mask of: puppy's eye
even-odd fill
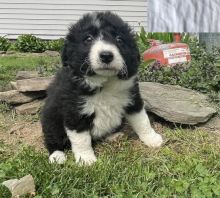
[[[122,43],[123,43],[122,37],[120,36],[116,36],[116,39],[117,43],[121,44]]]
[[[92,35],[87,35],[84,40],[85,43],[91,43],[94,39]]]

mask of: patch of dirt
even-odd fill
[[[43,137],[41,125],[39,121],[36,122],[18,121],[11,123],[7,123],[7,120],[3,120],[7,126],[4,130],[0,131],[0,138],[5,144],[10,145],[14,145],[23,144],[32,146],[36,148],[37,150],[45,148],[43,142]],[[122,130],[121,131],[121,135],[117,136],[117,134],[114,134],[107,139],[109,141],[114,141],[118,139],[123,136],[123,134],[127,135],[130,139],[137,140],[139,141],[137,136],[133,131],[131,127],[126,123]],[[157,122],[153,122],[152,125],[155,130],[156,131],[162,134],[164,130],[167,127],[161,126],[163,125]]]
[[[29,145],[34,147],[38,150],[43,149],[44,147],[42,135],[42,131],[41,126],[39,121],[37,122],[16,122],[7,130],[3,132],[0,132],[0,139],[6,144],[13,145],[17,145],[21,143],[24,144]]]

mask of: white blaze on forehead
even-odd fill
[[[89,57],[91,65],[91,66],[93,70],[102,69],[105,64],[101,62],[100,57],[100,53],[103,51],[109,51],[113,53],[113,57],[114,57],[111,63],[108,64],[108,67],[116,70],[117,71],[121,70],[124,66],[124,62],[123,58],[120,53],[119,50],[116,45],[109,43],[99,38],[99,39],[95,41],[90,50]],[[113,72],[111,71],[105,71],[108,72]]]

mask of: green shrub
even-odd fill
[[[38,53],[45,51],[45,44],[41,39],[34,36],[30,34],[26,34],[28,35],[23,35],[19,36],[17,40],[16,41],[15,45],[18,50],[22,52],[40,52]]]
[[[42,39],[38,38],[33,35],[29,34],[25,34],[27,35],[22,35],[18,37],[14,46],[13,45],[13,50],[17,50],[23,52],[39,52],[37,53],[44,52],[45,50],[60,51],[61,51],[62,47],[64,43],[64,39],[60,38],[61,39],[55,40],[43,41]]]
[[[60,52],[62,48],[64,43],[64,39],[63,38],[59,38],[61,39],[55,40],[46,41],[46,49],[49,50],[56,51]]]
[[[7,51],[11,44],[9,40],[7,38],[3,37],[0,36],[0,51]]]

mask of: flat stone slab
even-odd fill
[[[49,56],[56,57],[56,56],[60,56],[60,53],[56,51],[47,50],[43,53]]]
[[[16,80],[27,79],[40,77],[38,71],[18,71],[16,75]]]
[[[17,90],[8,90],[10,91],[0,92],[0,102],[2,101],[7,103],[10,104],[21,104],[30,102],[36,99],[41,98],[47,95],[45,91],[35,92],[22,93]]]
[[[33,177],[31,175],[27,175],[19,179],[11,179],[3,182],[2,184],[7,187],[10,191],[12,195],[12,197],[19,197],[25,195],[29,195],[27,194],[34,196],[35,194],[35,185]]]
[[[27,114],[34,114],[38,113],[42,106],[43,106],[44,102],[41,100],[36,100],[34,101],[29,103],[23,104],[19,106],[15,107],[15,110],[17,114],[22,114],[20,115]]]
[[[19,80],[15,81],[17,82],[16,88],[17,86],[17,90],[21,92],[38,91],[46,90],[51,82],[53,78],[54,77],[40,77],[36,78],[28,79]]]
[[[199,123],[203,123],[210,119],[212,115],[216,113],[216,110],[210,106],[205,95],[197,92],[190,89],[183,88],[179,86],[165,85],[157,83],[147,82],[139,82],[142,97],[145,102],[145,106],[148,111],[152,112],[168,121],[175,123],[187,124],[194,125]]]

